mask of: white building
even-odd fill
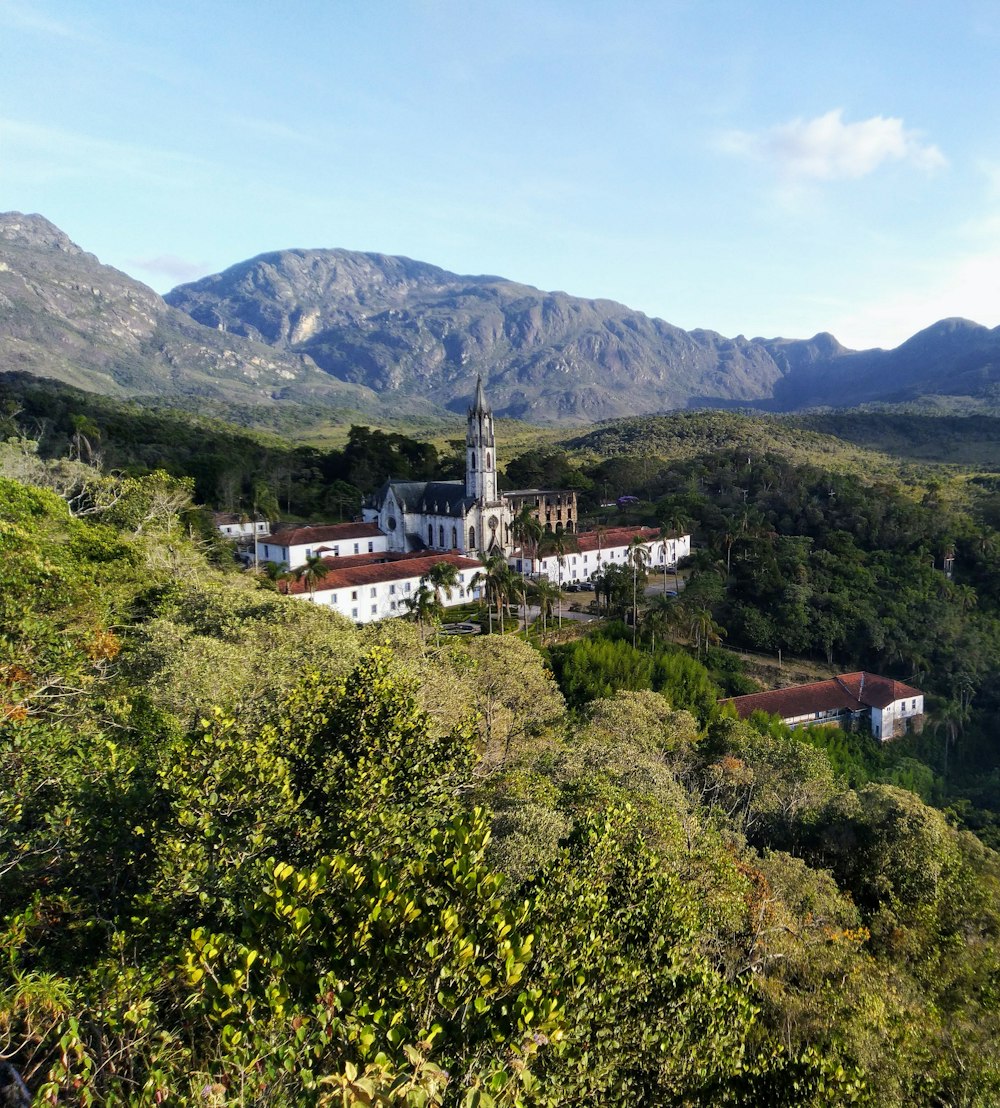
[[[827,680],[732,698],[721,702],[732,704],[741,718],[748,718],[755,710],[779,716],[792,727],[815,724],[850,725],[863,722],[868,724],[874,737],[883,741],[901,736],[910,730],[921,731],[924,720],[924,697],[921,691],[896,680],[858,670]]]
[[[330,608],[356,623],[368,623],[376,620],[407,615],[410,610],[407,602],[418,591],[422,579],[434,565],[444,562],[455,565],[459,581],[449,597],[445,591],[440,596],[445,608],[479,599],[479,589],[471,583],[483,565],[477,560],[447,553],[430,555],[400,557],[339,568],[334,559],[326,559],[327,573],[311,587],[302,579],[279,583],[280,592]]]
[[[513,569],[526,575],[543,576],[556,583],[588,583],[594,575],[608,566],[626,565],[629,546],[635,537],[641,537],[648,554],[647,568],[650,573],[676,567],[678,561],[690,555],[690,534],[662,540],[655,528],[622,527],[599,531],[584,531],[566,539],[568,548],[562,557],[562,565],[558,554],[549,553],[543,557],[527,557],[517,553],[509,560]]]
[[[284,528],[256,541],[258,562],[270,561],[285,568],[295,569],[304,564],[309,556],[316,554],[332,558],[385,552],[389,549],[387,537],[377,526],[369,523],[343,523],[338,524]]]
[[[229,539],[236,540],[249,540],[257,536],[263,536],[270,534],[270,523],[266,520],[250,520],[235,513],[221,512],[213,512],[213,521],[220,534]]]
[[[492,412],[486,404],[481,381],[479,377],[473,404],[467,415],[466,476],[464,481],[409,481],[390,479],[367,501],[362,513],[364,521],[376,525],[388,538],[388,549],[392,551],[439,550],[471,555],[510,551],[513,510],[509,501],[498,492],[495,430]]]

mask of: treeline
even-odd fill
[[[296,446],[273,436],[242,430],[230,424],[169,409],[160,409],[104,398],[59,384],[16,374],[0,374],[0,439],[22,437],[37,441],[43,458],[71,457],[138,477],[159,470],[174,476],[193,478],[197,502],[211,507],[262,518],[350,519],[360,511],[361,496],[374,490],[389,476],[418,479],[465,474],[453,454],[441,456],[434,446],[396,433],[354,425],[344,449],[321,450],[307,445]]]
[[[190,486],[164,475],[98,481],[68,502],[51,491],[0,479],[0,942],[8,977],[0,996],[3,1049],[40,1103],[547,1106],[573,1104],[992,1105],[1000,1095],[1000,873],[995,855],[906,790],[839,772],[826,749],[771,723],[744,724],[710,708],[711,671],[673,647],[645,666],[620,631],[613,653],[559,669],[572,709],[536,651],[512,635],[424,645],[416,626],[397,620],[363,630],[248,576],[214,571],[190,536]],[[608,674],[606,687],[582,685],[588,672]]]

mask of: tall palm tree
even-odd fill
[[[419,626],[422,643],[426,643],[425,625],[435,623],[440,618],[443,608],[435,590],[428,584],[425,577],[411,597],[407,598],[405,603],[411,614],[415,616]]]
[[[710,612],[705,609],[700,609],[691,615],[690,635],[697,654],[706,653],[709,645],[718,645],[726,634],[725,630],[713,620]]]
[[[492,605],[496,606],[501,634],[504,634],[504,608],[514,590],[515,585],[514,576],[501,552],[495,551],[486,558],[483,571],[477,574],[477,580],[483,584],[490,616],[490,628],[492,632]]]
[[[512,534],[515,540],[522,548],[531,552],[531,561],[533,566],[544,531],[541,523],[529,505],[525,504],[512,522]]]
[[[650,557],[648,545],[641,535],[636,535],[630,542],[626,554],[626,560],[632,570],[633,582],[632,625],[633,635],[633,648],[636,644],[637,624],[637,596],[638,582],[641,575],[645,581],[646,571]]]
[[[560,629],[562,621],[562,587],[563,573],[567,553],[579,551],[579,544],[576,534],[563,531],[547,537],[544,546],[546,553],[555,555],[557,560],[559,597],[558,604],[558,618]]]
[[[663,641],[670,633],[677,630],[680,626],[683,618],[683,607],[676,597],[664,595],[653,595],[646,606],[643,621],[643,627],[644,633],[649,632],[652,647],[655,651],[655,641],[658,634]]]
[[[681,512],[675,511],[663,522],[660,531],[660,538],[678,539],[690,530],[690,521]],[[675,546],[675,557],[673,565],[674,590],[678,592],[677,562]],[[666,589],[666,566],[664,572],[664,592]]]
[[[552,615],[555,604],[561,600],[562,592],[553,582],[543,577],[531,586],[532,599],[538,605],[540,615],[542,619],[542,632],[544,638],[547,628],[547,624]]]
[[[439,607],[443,609],[442,592],[450,601],[454,588],[459,584],[458,571],[454,564],[442,561],[432,565],[422,579],[433,589],[436,601]]]
[[[326,576],[327,569],[322,555],[314,552],[307,554],[304,564],[296,568],[293,572],[295,579],[303,581],[309,592],[310,599],[314,598],[316,584]]]

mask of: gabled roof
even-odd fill
[[[443,553],[430,556],[426,555],[398,557],[391,561],[349,566],[342,569],[345,559],[325,559],[324,564],[329,568],[326,574],[314,584],[313,591],[317,592],[424,577],[434,565],[443,562],[454,565],[458,570],[480,570],[483,564],[477,560],[453,554]],[[308,594],[310,590],[303,579],[281,582],[279,590],[289,595]]]
[[[289,527],[273,533],[271,537],[272,545],[290,546],[384,537],[382,530],[374,523],[351,523],[346,523]]]
[[[747,718],[756,710],[788,719],[820,712],[850,711],[859,712],[867,708],[884,708],[896,701],[923,695],[921,691],[898,681],[862,671],[858,671],[822,681],[731,698],[721,701],[733,705],[741,718]]]
[[[378,510],[384,505],[390,490],[406,511],[423,514],[462,516],[477,500],[466,495],[464,481],[404,481],[389,479],[371,498],[370,504]]]
[[[638,536],[646,543],[658,541],[659,532],[654,528],[644,527],[640,528],[628,527],[606,529],[599,537],[597,531],[585,531],[576,533],[576,539],[579,551],[584,552],[605,551],[612,548],[627,547],[634,537]]]

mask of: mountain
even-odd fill
[[[165,299],[202,324],[268,344],[284,352],[307,355],[320,367],[340,379],[404,398],[422,396],[455,411],[465,407],[478,373],[486,380],[492,405],[499,414],[540,422],[567,420],[586,421],[694,405],[743,404],[770,398],[790,367],[813,361],[838,344],[820,335],[810,343],[787,342],[778,357],[761,340],[729,339],[710,331],[687,332],[611,301],[582,299],[559,292],[546,292],[494,276],[461,276],[406,258],[338,250],[289,250],[265,254],[168,293]]]
[[[105,395],[167,398],[191,405],[216,402],[224,407],[272,405],[284,399],[356,407],[379,402],[370,391],[333,379],[303,357],[265,344],[202,326],[185,313],[166,304],[152,289],[97,260],[40,215],[0,214],[0,368],[46,376]]]
[[[728,337],[704,329],[688,332],[612,301],[592,300],[542,290],[494,276],[463,276],[411,259],[343,250],[287,250],[264,254],[161,296],[85,252],[42,216],[0,214],[0,369],[30,372],[110,395],[160,399],[250,423],[294,419],[437,417],[464,410],[481,373],[496,413],[540,423],[580,423],[682,408],[714,407],[777,410],[881,404],[934,404],[956,410],[1000,408],[1000,332],[963,320],[943,320],[893,350],[850,351],[825,332],[807,340]]]

